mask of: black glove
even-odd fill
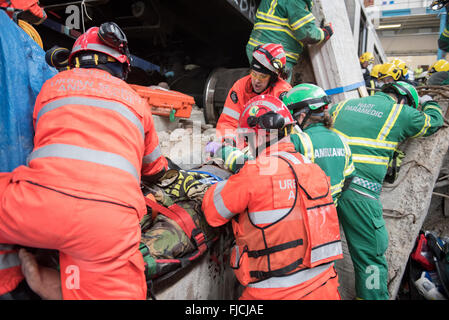
[[[330,22],[329,24],[323,27],[322,30],[324,33],[324,41],[327,41],[334,33],[332,26],[332,25]]]

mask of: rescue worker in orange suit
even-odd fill
[[[236,243],[231,252],[230,262],[237,278],[245,288],[240,299],[312,300],[323,299],[328,300],[341,299],[338,290],[338,277],[334,267],[334,260],[342,258],[342,251],[337,214],[331,195],[329,179],[318,165],[313,163],[296,151],[289,139],[289,134],[293,132],[295,123],[289,110],[277,97],[262,95],[252,99],[247,103],[239,121],[239,130],[247,139],[252,155],[257,155],[256,159],[247,161],[239,171],[228,179],[213,185],[204,196],[202,206],[207,222],[212,226],[217,227],[225,224],[231,220]]]
[[[37,25],[43,22],[47,17],[45,10],[39,6],[39,0],[0,0],[0,8],[5,10],[14,20],[21,19],[33,24]]]
[[[21,165],[11,173],[0,173],[0,243],[59,250],[60,274],[59,282],[63,299],[146,299],[146,286],[143,257],[138,248],[141,236],[139,221],[146,212],[145,202],[140,187],[140,180],[153,181],[161,177],[167,168],[167,160],[162,156],[149,105],[124,81],[130,69],[130,56],[125,35],[115,23],[104,23],[99,27],[92,27],[77,39],[72,49],[69,59],[70,70],[61,72],[45,82],[35,104],[33,119],[35,131],[34,148],[27,160],[27,166]],[[21,254],[25,261],[24,266],[33,265],[23,248]],[[30,287],[41,296],[45,296],[46,292],[41,292],[29,281]],[[29,274],[25,269],[25,277],[37,271],[35,267]]]
[[[262,46],[257,46],[253,52],[253,59],[250,68],[250,74],[236,81],[230,90],[221,114],[216,125],[217,135],[220,141],[233,146],[237,144],[235,129],[237,129],[240,116],[246,103],[254,97],[261,94],[272,95],[281,99],[291,89],[291,85],[281,77],[286,77],[285,72],[286,57],[282,45],[278,44],[269,43]],[[215,142],[210,144],[216,148],[208,149],[207,147],[206,152],[214,152],[221,144]]]
[[[34,102],[43,83],[56,73],[43,60],[39,49],[33,48],[31,44],[32,40],[27,37],[21,37],[22,29],[16,27],[18,19],[39,25],[46,17],[45,11],[39,6],[37,0],[0,0],[0,41],[0,78],[1,88],[0,99],[2,107],[2,117],[0,123],[2,138],[0,142],[2,153],[0,157],[0,171],[11,171],[18,166],[25,163],[26,156],[31,152],[33,145],[32,113]],[[21,262],[19,256],[19,249],[16,245],[0,243],[0,300],[11,300],[15,299],[26,300],[39,298],[29,288],[21,271]],[[28,62],[29,66],[25,65],[16,66],[19,61]],[[25,93],[16,87],[28,89]],[[27,50],[17,52],[18,48]],[[20,122],[16,115],[20,114]],[[13,62],[9,59],[14,56]]]

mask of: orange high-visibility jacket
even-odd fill
[[[167,161],[162,155],[149,106],[128,84],[103,70],[75,68],[58,74],[45,82],[36,101],[33,117],[35,130],[34,149],[27,159],[28,166],[20,166],[14,172],[14,180],[26,180],[56,189],[60,188],[73,190],[72,195],[78,191],[92,193],[96,199],[109,200],[134,207],[141,215],[146,212],[145,202],[140,187],[141,175],[152,176],[167,168]]]
[[[236,242],[231,254],[231,264],[239,281],[249,288],[287,288],[300,285],[323,273],[328,273],[332,261],[342,258],[342,251],[337,213],[331,196],[329,179],[319,167],[295,151],[293,144],[284,140],[266,150],[268,157],[263,155],[254,160],[248,161],[240,171],[225,181],[215,184],[206,192],[202,206],[208,223],[213,226],[223,225],[231,219]]]
[[[266,90],[259,94],[255,93],[253,90],[251,82],[251,76],[248,75],[236,81],[229,92],[221,114],[216,125],[217,137],[223,139],[229,139],[237,141],[235,131],[238,127],[239,118],[244,109],[245,104],[252,98],[261,94],[274,96],[282,100],[282,96],[292,88],[290,84],[281,78],[278,79],[273,86],[269,86]]]
[[[35,24],[39,24],[47,18],[46,14],[43,8],[39,7],[39,0],[0,0],[0,7],[12,8],[27,11],[31,14],[26,17],[29,22]],[[23,15],[21,18],[23,19]]]
[[[11,245],[0,244],[0,295],[5,294],[15,289],[20,282],[24,279],[24,277],[21,271],[20,261],[18,257],[18,250],[13,248],[15,247]]]

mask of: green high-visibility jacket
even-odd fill
[[[341,136],[328,129],[321,123],[313,123],[306,127],[303,132],[290,134],[290,141],[295,145],[295,149],[320,167],[330,178],[332,197],[336,205],[341,192],[346,178],[354,173],[354,167],[350,148]]]
[[[352,151],[352,157],[356,171],[356,175],[375,183],[382,184],[387,171],[388,164],[400,142],[410,137],[424,137],[434,134],[443,124],[443,116],[440,106],[435,102],[428,102],[422,107],[423,111],[418,110],[410,106],[396,103],[392,97],[382,92],[378,92],[373,96],[347,100],[332,106],[329,111],[334,121],[333,130],[345,137]]]
[[[444,30],[441,34],[438,40],[438,45],[440,49],[445,51],[448,52],[449,52],[449,15],[447,15],[446,18],[446,26]],[[449,10],[448,7],[446,7],[446,10],[449,14]]]
[[[315,25],[315,18],[311,12],[313,1],[309,0],[262,0],[256,13],[254,26],[247,45],[247,52],[252,52],[255,47],[267,43],[278,43],[282,44],[286,53],[287,61],[295,64],[303,50],[304,44],[312,44],[320,42],[324,39],[324,32]],[[252,57],[249,57],[250,62]]]

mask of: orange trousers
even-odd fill
[[[342,300],[338,290],[339,285],[338,276],[333,266],[331,266],[328,270],[304,283],[295,286],[284,288],[254,288],[246,287],[243,292],[239,300]]]
[[[24,246],[60,250],[60,276],[63,299],[102,299],[146,299],[146,284],[143,258],[138,248],[141,236],[138,216],[135,209],[114,203],[105,202],[103,197],[93,200],[93,196],[87,197],[68,195],[69,190],[57,191],[25,181],[12,182],[12,173],[0,175],[0,243],[15,244]]]

